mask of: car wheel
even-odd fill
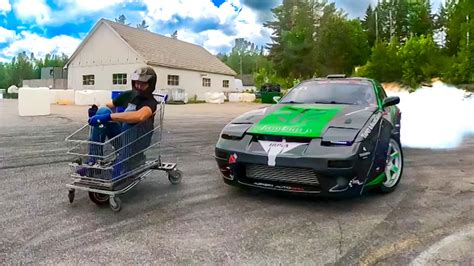
[[[403,152],[401,147],[400,142],[393,138],[391,138],[389,144],[388,152],[386,161],[385,172],[385,178],[384,182],[380,186],[380,190],[385,193],[388,193],[394,191],[398,185],[400,181],[402,176],[404,163],[403,156]]]

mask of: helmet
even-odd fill
[[[136,69],[133,73],[131,77],[132,84],[132,88],[135,88],[135,81],[146,82],[148,82],[149,86],[146,92],[148,94],[152,94],[155,89],[156,86],[157,76],[153,68],[146,66],[148,67],[143,67]]]

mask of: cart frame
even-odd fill
[[[140,123],[103,142],[90,141],[89,137],[93,128],[86,124],[67,137],[65,141],[73,146],[66,153],[77,157],[76,161],[69,163],[73,182],[67,185],[69,202],[73,203],[76,190],[88,191],[91,200],[98,205],[108,204],[112,210],[117,212],[121,210],[121,200],[118,195],[126,193],[147,177],[153,170],[164,171],[168,174],[169,181],[175,185],[181,183],[182,172],[177,169],[177,163],[162,163],[160,150],[165,106],[167,95],[159,94],[153,94],[159,104],[153,118],[153,123]],[[154,148],[158,150],[157,158],[140,162],[140,165],[133,166],[133,160]],[[92,165],[83,161],[95,161]],[[84,174],[79,174],[78,169],[83,170]],[[150,128],[146,128],[150,125],[154,125]]]

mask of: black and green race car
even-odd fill
[[[367,189],[377,187],[384,192],[392,192],[400,181],[404,165],[402,148],[400,142],[400,129],[401,113],[397,105],[401,100],[397,97],[388,97],[380,84],[375,80],[363,78],[347,78],[342,75],[332,75],[322,79],[313,79],[302,82],[291,90],[274,105],[246,113],[231,121],[222,131],[215,149],[215,157],[225,182],[230,185],[254,187],[282,191],[328,195],[360,195]]]

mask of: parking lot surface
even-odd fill
[[[87,115],[87,107],[67,106],[52,106],[52,115],[41,117],[18,117],[16,100],[0,100],[0,264],[6,265],[30,263],[39,264],[293,264],[381,265],[406,264],[423,265],[474,264],[474,138],[466,138],[460,148],[448,150],[405,149],[405,166],[403,179],[396,192],[386,195],[372,192],[358,198],[333,200],[227,187],[222,181],[213,158],[213,148],[224,125],[240,113],[261,107],[256,104],[234,104],[212,105],[208,104],[168,105],[166,111],[162,150],[164,160],[176,162],[184,173],[182,184],[175,186],[170,184],[163,172],[155,172],[122,198],[124,208],[117,214],[107,207],[101,209],[89,200],[87,193],[77,191],[74,203],[69,205],[65,184],[69,181],[65,137],[83,124]]]

